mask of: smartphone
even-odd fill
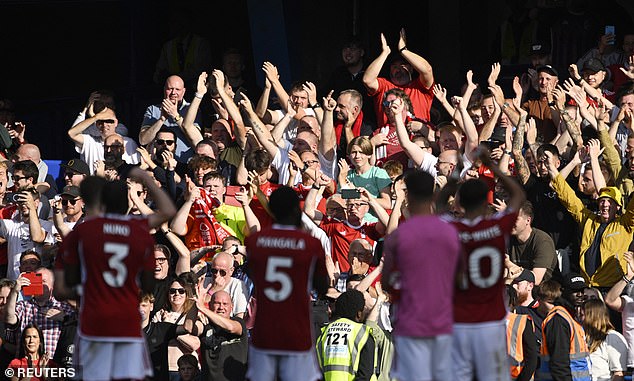
[[[356,199],[360,198],[360,191],[357,189],[341,189],[341,195],[342,199]]]
[[[39,296],[43,295],[43,291],[42,274],[31,272],[24,273],[24,277],[30,280],[30,285],[22,288],[22,292],[24,296]]]
[[[615,26],[613,25],[606,25],[605,28],[605,35],[615,35]],[[614,45],[614,39],[612,39],[609,43],[609,45]]]

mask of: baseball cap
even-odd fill
[[[552,66],[550,65],[542,65],[536,68],[537,73],[545,72],[551,75],[559,77],[558,71]]]
[[[513,281],[513,283],[518,283],[522,281],[526,281],[531,283],[535,283],[535,279],[534,275],[532,271],[527,269],[524,269]]]
[[[86,175],[89,175],[90,173],[89,167],[87,163],[80,159],[71,159],[65,164],[61,164],[62,167],[66,169],[70,169],[78,173]]]
[[[81,197],[80,188],[76,186],[69,185],[64,187],[62,193],[59,194],[62,195],[66,195],[70,196],[74,198]]]
[[[569,291],[578,291],[583,290],[588,287],[584,278],[580,274],[576,273],[567,273],[563,278],[562,287],[563,285],[564,290]]]
[[[622,206],[621,203],[622,196],[620,191],[615,187],[603,187],[602,189],[601,187],[599,194],[598,199],[606,197],[611,199],[616,202],[617,206]]]
[[[532,44],[529,49],[529,54],[532,55],[549,55],[551,50],[549,45],[545,43],[539,42],[535,42],[537,43]]]
[[[584,63],[582,71],[589,71],[595,73],[601,71],[607,71],[605,67],[605,66],[601,60],[595,58],[591,58]]]

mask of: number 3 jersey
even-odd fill
[[[150,234],[147,219],[128,216],[109,215],[89,219],[75,226],[74,230],[64,239],[61,251],[63,264],[79,266],[81,273],[83,292],[80,305],[79,331],[82,336],[93,340],[124,341],[130,338],[141,338],[141,323],[139,309],[139,283],[142,270],[153,272],[155,267],[153,251],[154,239]]]
[[[252,332],[252,343],[257,349],[277,351],[309,351],[313,345],[312,335],[311,306],[310,291],[312,287],[313,275],[326,278],[325,253],[319,240],[294,227],[274,224],[271,228],[263,230],[246,238],[245,242],[247,250],[250,275],[254,283],[257,300],[257,311]]]
[[[503,300],[504,286],[504,266],[505,254],[508,240],[517,218],[517,212],[503,212],[472,220],[447,218],[457,228],[463,251],[459,260],[454,299],[454,323],[473,323],[503,320],[506,315],[506,307]]]

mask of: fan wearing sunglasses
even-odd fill
[[[79,187],[70,185],[64,187],[62,193],[57,197],[53,203],[53,221],[61,239],[67,236],[77,223],[83,220],[84,212],[84,202],[81,196]]]
[[[177,161],[176,156],[177,139],[175,133],[166,126],[160,128],[151,144],[147,148],[148,152],[141,151],[143,162],[147,164],[150,170],[157,172],[174,171],[174,179],[176,183],[180,183],[181,179],[187,172],[187,164]],[[157,178],[166,178],[159,174]]]
[[[233,302],[233,307],[231,315],[243,318],[247,308],[247,300],[249,300],[249,293],[248,288],[245,282],[239,279],[232,277],[234,270],[234,256],[226,252],[220,252],[213,257],[212,261],[207,263],[207,271],[204,284],[206,287],[211,284],[211,288],[208,294],[212,294],[217,291],[223,290],[229,293]]]
[[[194,298],[194,292],[192,287],[183,276],[179,276],[172,281],[168,290],[168,299],[164,308],[154,315],[153,323],[164,322],[172,323],[178,325],[182,325],[185,321],[186,316],[191,309],[195,306]],[[178,371],[178,358],[185,354],[191,354],[198,358],[196,351],[200,346],[200,341],[198,337],[190,334],[185,334],[171,340],[168,344],[168,364],[170,374],[176,375]]]

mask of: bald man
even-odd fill
[[[217,291],[225,291],[230,294],[233,303],[231,316],[243,318],[247,308],[247,302],[250,296],[246,283],[239,279],[232,277],[235,269],[234,264],[234,256],[225,252],[220,252],[213,257],[212,261],[207,263],[207,267],[205,279],[205,286],[212,284],[209,294],[213,296]]]
[[[103,158],[106,168],[119,169],[126,163],[133,165],[139,163],[139,154],[136,150],[137,146],[135,142],[129,138],[127,138],[115,133],[105,138],[103,144]]]
[[[177,161],[185,163],[193,155],[194,151],[185,135],[182,128],[183,120],[189,108],[189,104],[184,98],[186,90],[183,80],[179,76],[173,75],[168,77],[165,81],[163,99],[161,104],[151,105],[145,110],[144,118],[139,136],[139,141],[141,145],[146,145],[153,141],[161,127],[166,127],[176,135],[176,149],[175,156]],[[198,116],[194,125],[199,126]]]
[[[58,190],[55,180],[52,175],[48,175],[48,166],[41,158],[41,154],[38,146],[33,144],[27,143],[19,146],[14,156],[13,162],[25,160],[31,160],[37,165],[38,171],[38,177],[35,182],[38,183],[42,183],[46,182],[49,186],[48,190],[44,194],[50,199],[56,195]]]
[[[373,257],[373,248],[371,244],[364,239],[356,239],[351,242],[348,252],[348,263],[350,267],[349,271],[340,274],[335,287],[339,293],[345,292],[348,279],[352,276],[355,275],[367,276],[374,268],[372,265]]]

